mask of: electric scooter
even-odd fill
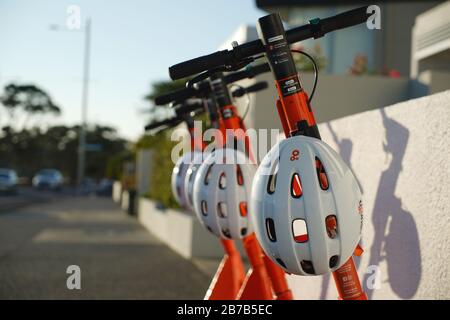
[[[245,146],[246,152],[251,155],[248,138],[240,133],[245,132],[245,127],[242,120],[237,114],[236,107],[232,104],[230,94],[226,84],[242,79],[251,78],[261,73],[268,72],[270,69],[266,63],[261,65],[253,66],[241,71],[224,76],[219,73],[211,76],[209,81],[205,81],[205,77],[196,77],[190,80],[187,88],[159,97],[154,101],[158,104],[176,101],[181,99],[204,96],[208,94],[212,96],[220,110],[220,114],[219,127],[222,133],[223,140],[231,138],[239,143],[241,140]],[[263,254],[253,233],[244,238],[243,242],[252,267],[248,274],[246,282],[239,295],[239,299],[272,299],[272,291],[270,287],[272,286],[277,299],[292,299],[292,294],[288,287],[282,270]],[[241,95],[245,92],[255,92],[265,88],[262,84],[257,83],[247,88],[239,88],[231,94],[235,97]],[[234,136],[230,137],[225,136],[227,129],[232,131]],[[272,282],[267,282],[267,272]],[[226,146],[226,140],[222,143]]]
[[[238,263],[237,258],[229,259],[237,254],[237,252],[231,240],[226,240],[222,239],[222,243],[227,254],[219,267],[218,271],[205,298],[208,299],[233,299],[237,297],[244,299],[272,299],[272,291],[267,279],[265,265],[267,265],[274,285],[276,295],[280,299],[291,299],[292,297],[284,278],[284,272],[275,265],[269,259],[261,260],[262,253],[253,235],[246,238],[245,244],[253,269],[249,273],[244,287],[236,274],[242,268],[237,266]],[[158,105],[173,99],[172,104],[176,100],[181,101],[180,97],[187,98],[189,95],[202,96],[214,91],[216,99],[223,94],[217,91],[217,85],[215,90],[211,90],[205,85],[199,90],[198,88],[190,93],[183,90],[170,94],[156,98],[155,101]],[[259,82],[246,88],[240,87],[232,92],[232,97],[239,97],[247,93],[256,92],[267,88],[267,83],[263,82]],[[224,134],[227,127],[227,122],[222,120],[221,116],[214,112],[214,108],[209,108],[209,113],[213,126],[217,128]],[[229,75],[227,79],[230,81],[235,81],[255,74],[255,69],[250,69],[245,72]],[[256,73],[268,71],[268,65],[256,69]],[[179,113],[185,111],[188,106],[184,106],[176,109]],[[190,130],[191,134],[191,140],[197,141],[193,130]],[[228,90],[225,85],[226,95],[231,102]],[[238,124],[241,126],[242,121],[236,118]],[[152,125],[153,128],[159,124]],[[240,293],[235,290],[239,289]],[[239,282],[239,286],[235,285]]]
[[[240,45],[234,45],[233,50],[224,50],[175,65],[169,68],[169,72],[172,79],[177,79],[198,74],[198,77],[207,77],[218,72],[238,70],[259,58],[265,56],[268,60],[275,79],[279,98],[276,105],[286,136],[291,137],[299,135],[320,139],[320,134],[310,104],[313,92],[309,98],[301,85],[289,45],[293,43],[312,38],[317,39],[332,31],[352,26],[366,22],[369,17],[367,5],[360,8],[348,11],[329,18],[311,20],[309,24],[285,31],[280,18],[278,14],[271,14],[259,19],[258,23],[260,28],[261,38],[257,40]],[[353,259],[351,257],[340,268],[333,272],[334,278],[340,299],[349,300],[368,299],[362,289]],[[359,246],[355,250],[355,254],[359,255],[363,252]],[[320,173],[320,168],[318,168],[318,176]]]

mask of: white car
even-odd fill
[[[0,192],[9,193],[14,193],[16,190],[18,178],[16,173],[14,170],[6,168],[0,168]]]
[[[33,177],[32,182],[32,183],[35,188],[42,189],[57,190],[61,189],[63,182],[63,177],[60,171],[55,169],[42,169]]]

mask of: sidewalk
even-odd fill
[[[175,253],[148,233],[135,219],[128,217],[109,199],[83,197],[79,198],[70,197],[44,204],[40,204],[0,214],[0,299],[202,299],[210,283],[210,276],[190,262]],[[70,265],[78,265],[81,269],[81,290],[68,290],[66,286],[66,268]]]

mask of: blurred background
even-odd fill
[[[314,17],[325,17],[372,2],[363,1],[289,0],[128,1],[0,0],[0,241],[0,298],[28,297],[17,283],[26,270],[12,272],[13,264],[1,257],[21,242],[7,234],[12,226],[23,226],[11,217],[22,209],[27,214],[40,212],[49,219],[48,212],[89,212],[93,214],[109,212],[122,216],[109,198],[113,197],[130,216],[138,216],[142,223],[155,234],[160,225],[141,217],[142,211],[179,209],[170,191],[170,177],[173,166],[170,156],[174,143],[170,139],[173,130],[145,133],[144,125],[171,117],[171,110],[153,105],[153,99],[158,95],[184,86],[185,81],[170,82],[167,68],[175,63],[230,47],[233,40],[242,43],[257,39],[256,21],[268,13],[279,12],[287,28],[304,24]],[[352,162],[347,129],[332,126],[333,121],[365,112],[372,112],[391,105],[444,92],[450,89],[450,2],[426,0],[406,1],[373,1],[381,8],[381,29],[371,31],[364,25],[332,33],[318,40],[310,40],[294,45],[315,57],[319,68],[319,81],[313,104],[317,119],[327,133],[331,142],[341,153],[350,152],[345,159]],[[67,244],[83,238],[91,245],[111,241],[119,232],[111,221],[105,225],[104,215],[94,222],[100,235],[89,238],[95,231],[84,229],[86,215],[76,216],[75,222],[81,233],[60,233],[30,226],[32,231],[17,235],[32,242]],[[259,129],[281,128],[274,106],[276,93],[273,87],[266,91],[250,95],[249,111],[245,119],[247,127]],[[130,258],[131,268],[143,268],[133,261],[143,255],[150,236],[127,220],[125,230],[131,234],[124,242],[143,246],[142,251]],[[306,91],[312,88],[314,76],[311,63],[301,55],[294,57]],[[193,281],[199,285],[194,293],[187,290],[166,297],[200,297],[209,278],[192,268]],[[108,291],[113,297],[156,297],[151,294],[157,285],[152,283],[129,296],[123,291]],[[29,294],[33,297],[71,297],[64,291],[59,291],[50,286]],[[239,83],[245,85],[262,80],[273,81],[270,73]],[[187,253],[167,240],[172,249],[189,258],[195,257],[194,249]],[[199,258],[212,257],[208,250],[218,250],[213,246],[199,249]],[[387,130],[380,133],[380,148],[389,145]],[[402,298],[412,298],[417,288],[396,294]],[[246,97],[235,102],[241,114],[246,107]],[[109,297],[100,290],[86,297]],[[387,187],[392,196],[395,192],[396,180]],[[383,158],[387,157],[390,149],[382,149]],[[80,253],[86,264],[92,259]],[[361,156],[354,141],[354,154]],[[323,289],[320,297],[327,298],[327,290]],[[384,113],[380,121],[390,122]],[[91,281],[100,281],[94,272]],[[145,208],[142,199],[150,201]],[[30,244],[30,253],[36,249]]]

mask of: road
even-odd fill
[[[202,299],[211,279],[193,264],[175,253],[151,235],[133,218],[126,216],[110,199],[93,197],[72,197],[61,195],[46,203],[40,203],[0,213],[0,299]],[[81,270],[81,290],[68,290],[66,283],[69,274],[65,272],[69,265],[78,265]]]
[[[6,194],[3,192],[0,193],[0,214],[4,212],[8,212],[14,209],[27,205],[31,204],[47,202],[53,198],[56,194],[50,191],[37,191],[30,187],[21,187],[13,194]],[[59,195],[63,193],[67,194],[73,191],[65,190],[57,194]]]

